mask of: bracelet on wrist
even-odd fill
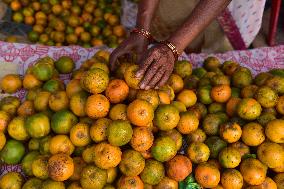
[[[143,36],[149,40],[150,43],[151,41],[151,43],[155,41],[153,37],[149,31],[142,29],[134,28],[131,32],[131,33],[135,33],[139,34]]]
[[[168,41],[160,41],[160,43],[165,45],[172,51],[174,56],[177,62],[179,55],[180,57],[180,54],[177,49],[175,45]]]

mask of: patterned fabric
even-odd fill
[[[247,47],[250,45],[255,38],[261,27],[263,13],[265,5],[266,0],[233,0],[228,7],[229,11],[230,10],[231,14],[234,19],[243,39]]]

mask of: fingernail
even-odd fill
[[[141,84],[140,87],[142,89],[146,88],[145,87],[145,84]]]
[[[156,85],[155,89],[159,89],[158,85],[157,87]]]
[[[145,90],[149,90],[150,88],[150,86],[146,86]]]
[[[139,72],[138,72],[134,75],[138,78],[142,77],[141,76],[141,73]]]

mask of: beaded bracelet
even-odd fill
[[[178,58],[180,54],[177,49],[175,45],[168,41],[162,41],[159,43],[166,45],[173,53],[176,60],[178,60]]]
[[[143,29],[134,28],[131,32],[132,33],[137,33],[144,36],[146,38],[151,42],[154,42],[155,41],[153,37],[150,32],[147,31]]]

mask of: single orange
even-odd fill
[[[154,112],[153,108],[151,104],[144,100],[137,99],[130,103],[128,107],[127,108],[127,117],[131,123],[137,126],[147,126],[151,123],[154,118]]]
[[[141,152],[146,151],[150,149],[152,145],[154,140],[154,136],[150,129],[146,127],[135,127],[133,130],[133,134],[130,143],[131,147],[137,151]]]
[[[212,188],[217,186],[220,181],[220,171],[214,166],[208,163],[202,163],[198,165],[195,170],[195,177],[198,183],[203,187],[208,188]]]
[[[103,95],[101,94],[96,94],[88,97],[85,107],[85,111],[88,116],[93,119],[96,119],[101,118],[107,116],[108,113],[110,108],[110,104],[109,100]]]
[[[231,89],[229,85],[216,85],[218,86],[214,86],[211,91],[211,96],[214,101],[218,102],[223,103],[227,101],[228,101],[231,96]]]
[[[62,154],[58,154],[51,156],[48,161],[48,167],[49,175],[53,180],[58,181],[64,181],[71,177],[74,171],[74,165],[73,160],[70,156],[60,153]]]
[[[119,103],[123,101],[127,98],[129,92],[129,88],[125,81],[117,79],[116,79],[109,81],[108,87],[107,87],[105,92],[107,97],[111,103]]]
[[[192,106],[195,105],[196,101],[197,103],[197,97],[194,91],[186,89],[183,90],[179,93],[177,97],[177,101],[179,101],[183,103],[187,108]]]

